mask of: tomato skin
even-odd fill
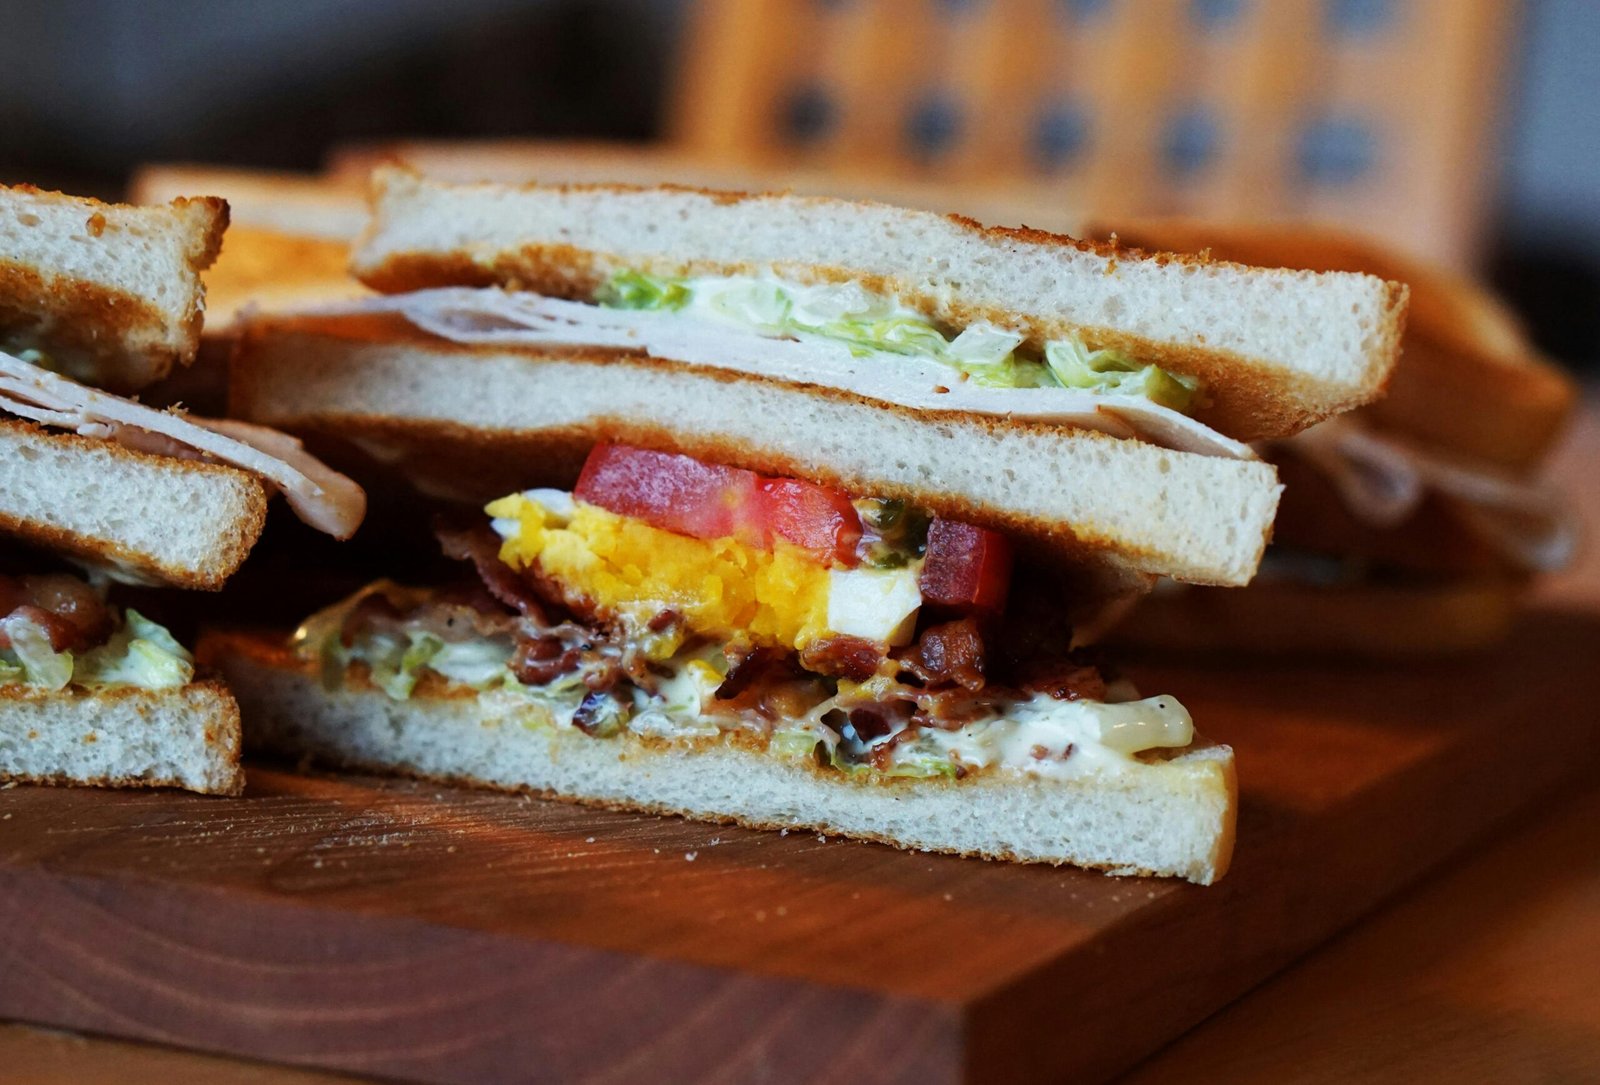
[[[764,521],[759,476],[753,472],[703,462],[688,456],[645,450],[618,444],[596,445],[586,461],[573,493],[577,499],[682,535],[705,539],[731,537],[748,545],[764,548],[771,544]]]
[[[574,497],[617,514],[634,518],[671,532],[707,540],[729,537],[754,548],[769,549],[779,539],[805,550],[822,561],[856,565],[855,547],[862,533],[860,518],[847,495],[803,480],[764,477],[751,471],[705,462],[684,455],[651,451],[618,444],[601,444],[592,449],[574,489]]]
[[[926,603],[966,612],[997,614],[1004,609],[1012,568],[1012,547],[1004,535],[981,527],[936,517],[929,526],[925,561],[919,580],[919,587]]]
[[[860,517],[849,498],[840,492],[802,480],[766,478],[760,483],[765,509],[765,521],[773,536],[808,551],[818,558],[853,567],[857,563],[856,546],[862,534]]]

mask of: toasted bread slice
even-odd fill
[[[232,225],[302,238],[349,242],[360,233],[368,220],[365,174],[355,181],[292,172],[268,171],[183,163],[141,165],[130,180],[126,196],[130,203],[144,205],[164,204],[189,193],[208,192],[228,200]]]
[[[661,275],[773,275],[799,282],[859,281],[954,327],[985,320],[1026,334],[1034,344],[1074,334],[1093,347],[1113,347],[1205,382],[1205,402],[1195,416],[1230,437],[1247,440],[1286,435],[1379,396],[1396,358],[1406,300],[1406,287],[1365,275],[1267,271],[1195,257],[1156,256],[1027,229],[987,229],[968,219],[865,203],[784,195],[743,195],[675,188],[454,185],[390,167],[374,174],[374,221],[355,252],[352,269],[367,284],[390,294],[432,286],[509,284],[555,296],[585,299],[613,272],[628,268]]]
[[[256,475],[227,466],[130,450],[111,441],[48,431],[28,422],[0,421],[0,531],[90,563],[108,566],[136,579],[190,588],[218,590],[249,553],[264,525],[268,495]]]
[[[53,692],[18,686],[0,686],[0,780],[8,781],[117,787],[177,787],[208,794],[238,795],[246,782],[240,763],[241,738],[239,708],[225,686],[217,680],[201,680],[177,689],[151,690],[129,687],[93,690],[75,687]]]
[[[1221,584],[1246,583],[1258,564],[1279,498],[1275,470],[1262,462],[1199,455],[1065,427],[900,409],[844,393],[755,375],[714,372],[622,351],[469,347],[434,338],[395,318],[264,319],[246,326],[236,353],[230,382],[232,414],[303,435],[362,441],[422,460],[443,452],[461,497],[479,500],[535,484],[570,484],[586,448],[604,438],[671,450],[771,473],[819,479],[853,493],[902,498],[939,513],[996,527],[1049,548],[1070,561]]]
[[[216,258],[228,220],[227,202],[217,198],[179,199],[164,207],[131,207],[22,187],[0,187],[0,348],[13,353],[28,348],[43,349],[68,376],[118,392],[134,391],[165,375],[175,363],[189,364],[197,352],[205,299],[199,274]]]
[[[669,744],[631,738],[594,739],[574,729],[529,728],[515,711],[492,707],[474,695],[417,696],[398,702],[357,681],[330,693],[311,666],[298,663],[276,641],[242,635],[207,637],[200,654],[225,674],[241,705],[248,745],[297,757],[310,756],[327,764],[549,796],[618,809],[665,813],[771,829],[804,828],[878,841],[900,847],[1022,861],[1071,864],[1119,873],[1177,876],[1207,885],[1225,873],[1233,847],[1236,800],[1232,750],[1224,746],[1195,747],[1164,762],[1160,771],[1046,782],[987,774],[967,780],[909,780],[863,783],[836,773],[789,763],[731,743]]]
[[[1145,248],[1158,248],[1262,265],[1314,271],[1363,272],[1408,283],[1412,292],[1401,355],[1386,396],[1361,410],[1372,423],[1448,450],[1512,470],[1528,470],[1548,453],[1572,414],[1578,392],[1574,381],[1539,355],[1514,318],[1495,297],[1471,280],[1402,256],[1373,241],[1332,229],[1206,222],[1178,219],[1093,224],[1091,233]]]
[[[348,273],[349,246],[341,240],[301,236],[268,229],[234,226],[228,233],[223,249],[214,266],[204,276],[207,294],[206,334],[230,335],[241,312],[252,308],[274,312],[357,298],[371,293]]]

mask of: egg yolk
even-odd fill
[[[731,539],[703,540],[676,534],[580,501],[568,523],[554,522],[543,506],[519,493],[493,502],[485,509],[491,516],[515,521],[519,528],[502,542],[500,559],[515,570],[533,566],[607,610],[643,623],[665,608],[678,612],[692,631],[723,639],[742,632],[758,644],[801,649],[827,631],[829,571],[800,549],[781,543],[771,551],[748,547]]]

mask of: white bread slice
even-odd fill
[[[264,526],[268,494],[257,476],[231,467],[125,449],[111,441],[49,431],[27,422],[0,421],[0,531],[90,562],[113,567],[136,578],[190,588],[217,590],[246,557]]]
[[[1166,874],[1209,885],[1226,871],[1233,847],[1236,800],[1232,750],[1225,746],[1203,746],[1173,757],[1156,771],[1055,782],[985,774],[965,781],[919,780],[861,783],[828,771],[790,764],[740,746],[716,742],[689,748],[628,738],[594,739],[574,730],[529,730],[516,716],[491,710],[475,696],[419,697],[399,703],[366,686],[325,691],[316,674],[270,642],[242,635],[207,637],[200,654],[225,674],[241,705],[248,745],[297,757],[308,755],[329,764],[544,795],[614,808],[675,814],[760,828],[801,828],[874,840],[900,847],[1012,860],[1078,865],[1123,874]]]
[[[241,738],[239,708],[225,686],[217,680],[201,680],[173,690],[126,688],[95,690],[73,687],[55,692],[0,685],[0,780],[119,787],[177,787],[208,794],[238,795],[246,782],[240,763]]]
[[[670,187],[493,185],[440,183],[403,169],[386,168],[374,174],[374,221],[355,251],[351,268],[367,285],[391,293],[435,286],[508,284],[563,297],[586,297],[613,272],[627,267],[661,275],[772,274],[797,282],[861,281],[954,326],[985,320],[1026,334],[1034,344],[1074,334],[1093,347],[1113,346],[1206,382],[1209,404],[1196,412],[1206,424],[1240,441],[1282,436],[1378,397],[1396,360],[1406,300],[1406,287],[1370,276],[1253,269],[1198,257],[1156,256],[1027,229],[986,229],[971,219],[818,197],[730,194]]]
[[[213,197],[175,200],[166,207],[132,207],[38,190],[30,186],[0,187],[0,349],[40,348],[48,352],[69,376],[115,391],[134,391],[165,375],[175,362],[190,363],[197,349],[205,305],[200,273],[217,257],[228,220],[227,202]]]
[[[1037,542],[1064,557],[1142,574],[1221,584],[1245,584],[1256,571],[1280,494],[1274,468],[1261,462],[1196,455],[1063,427],[893,408],[842,393],[746,374],[719,373],[624,352],[474,348],[436,339],[395,318],[303,318],[252,322],[242,332],[231,375],[231,414],[288,431],[384,446],[425,468],[431,459],[448,468],[461,498],[482,499],[535,484],[571,484],[574,460],[601,438],[682,452],[766,472],[819,479],[852,493],[903,498],[948,516],[984,523]],[[453,481],[434,472],[431,489]]]

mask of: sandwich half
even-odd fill
[[[0,475],[0,531],[104,567],[121,579],[217,589],[241,563],[263,529],[268,493],[281,491],[303,519],[339,538],[351,534],[365,512],[360,487],[307,455],[295,439],[247,423],[199,418],[180,410],[155,410],[98,386],[143,388],[196,356],[205,302],[200,273],[217,257],[227,219],[227,204],[214,200],[178,201],[168,207],[127,207],[24,188],[0,188],[0,264],[11,268],[0,285],[0,371]]]
[[[1407,280],[1412,300],[1401,355],[1385,398],[1302,433],[1263,444],[1262,454],[1276,465],[1286,489],[1261,575],[1245,592],[1226,593],[1169,585],[1156,592],[1118,632],[1123,639],[1151,646],[1223,653],[1310,654],[1387,657],[1483,649],[1505,637],[1530,580],[1569,561],[1578,539],[1567,499],[1537,478],[1540,465],[1562,432],[1577,397],[1573,382],[1538,353],[1500,303],[1473,282],[1394,255],[1375,243],[1336,232],[1172,220],[1128,223],[1098,229],[1128,244],[1165,247],[1300,269],[1359,271]]]
[[[1236,811],[1232,750],[1203,740],[1175,696],[1143,694],[1086,648],[1137,588],[1160,574],[1208,584],[1245,584],[1257,569],[1280,493],[1276,474],[1241,438],[1283,432],[1378,394],[1394,361],[1405,289],[1371,276],[1258,272],[1241,266],[1138,254],[872,205],[664,190],[448,186],[380,173],[375,223],[354,257],[358,275],[387,296],[313,313],[246,320],[231,371],[233,413],[325,443],[348,442],[468,508],[439,538],[474,581],[377,583],[307,620],[293,639],[218,634],[201,647],[240,695],[249,741],[328,762],[766,827],[806,827],[931,850],[1214,881],[1228,865]]]
[[[290,638],[225,633],[202,640],[201,657],[220,669],[240,700],[251,744],[328,763],[771,828],[810,828],[913,848],[1215,881],[1229,864],[1236,816],[1232,750],[1201,739],[1174,696],[1144,696],[1073,645],[1071,586],[1052,568],[1023,560],[1004,534],[888,500],[627,445],[600,444],[590,454],[574,490],[538,489],[506,495],[438,535],[476,578],[428,588],[380,581],[312,617]]]
[[[1247,581],[1259,560],[1277,503],[1277,480],[1241,439],[1288,432],[1382,391],[1402,323],[1405,288],[1368,275],[1267,272],[1224,263],[1136,254],[1028,231],[985,230],[970,221],[847,201],[654,189],[505,187],[432,183],[400,170],[377,174],[375,221],[353,258],[357,275],[387,296],[307,314],[246,323],[233,364],[231,413],[398,463],[433,493],[480,501],[536,481],[570,485],[586,450],[602,437],[895,499],[1007,532],[1070,561],[1094,561],[1132,580],[1162,575],[1231,586]]]
[[[180,200],[165,208],[122,207],[24,188],[0,193],[0,527],[0,533],[28,548],[0,564],[0,779],[183,787],[211,793],[235,793],[242,787],[238,709],[224,685],[196,671],[192,657],[161,624],[112,601],[116,582],[217,590],[243,561],[263,529],[269,494],[280,489],[305,520],[341,538],[353,532],[364,511],[364,496],[357,484],[310,457],[293,438],[261,427],[158,410],[93,385],[144,388],[196,355],[204,303],[200,274],[217,253],[228,212],[218,200]],[[58,568],[66,561],[84,568],[83,575]]]

